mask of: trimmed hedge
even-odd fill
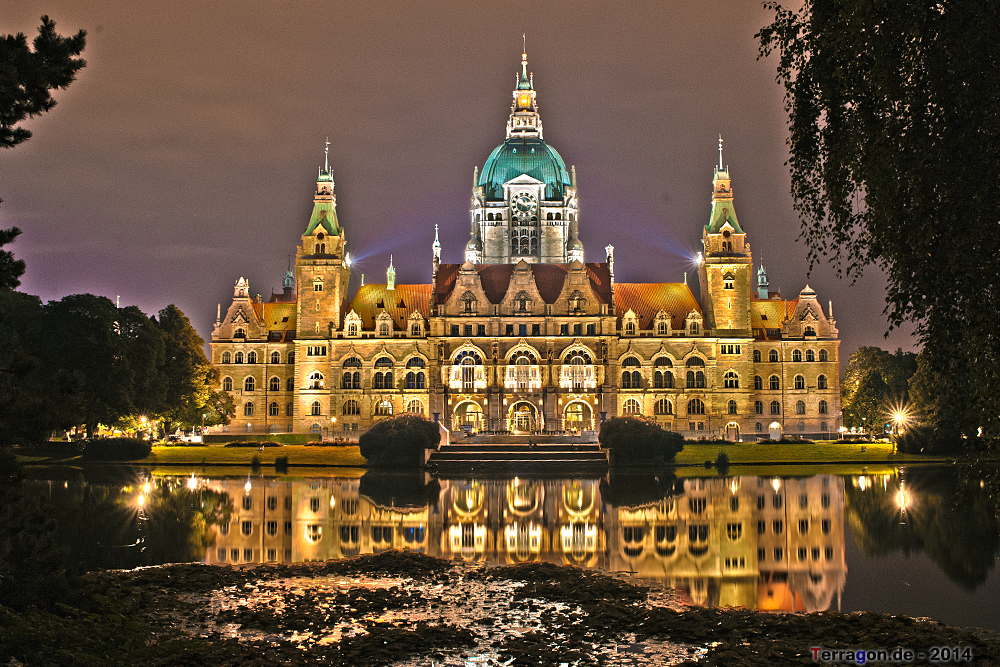
[[[663,430],[656,422],[642,417],[624,416],[610,418],[601,424],[598,438],[601,446],[610,450],[611,465],[662,465],[674,459],[677,453],[683,450],[684,438],[677,432]]]
[[[437,449],[441,436],[438,424],[418,415],[406,414],[379,421],[359,438],[360,453],[367,460],[370,467],[383,468],[422,467],[424,463],[424,452],[428,449]]]
[[[207,445],[217,445],[231,442],[234,438],[239,437],[241,441],[254,442],[274,442],[285,445],[298,445],[321,441],[321,436],[317,434],[306,434],[286,433],[264,434],[257,435],[251,434],[243,434],[227,433],[219,434],[204,434],[202,444]]]
[[[233,441],[224,445],[224,447],[235,447],[258,448],[262,446],[265,447],[279,447],[284,445],[271,441]]]
[[[145,459],[150,455],[152,448],[152,442],[135,438],[109,438],[107,439],[96,439],[84,441],[84,448],[82,452],[82,459],[90,461],[131,461]]]

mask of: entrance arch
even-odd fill
[[[472,401],[464,401],[457,406],[455,410],[454,427],[464,431],[478,431],[482,430],[483,416],[481,407],[476,403]]]
[[[563,429],[567,431],[583,431],[592,429],[592,412],[590,407],[587,403],[580,401],[574,401],[567,405],[564,412],[564,420]]]
[[[729,422],[726,426],[725,439],[729,441],[735,442],[740,439],[740,431],[738,423],[734,422]]]
[[[508,430],[516,434],[527,434],[540,430],[540,426],[538,416],[538,412],[534,405],[525,401],[519,401],[512,405],[509,411],[508,418]]]

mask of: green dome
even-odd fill
[[[487,160],[478,181],[478,185],[484,188],[484,195],[487,200],[504,200],[503,184],[519,176],[526,174],[545,183],[545,200],[563,200],[565,187],[572,184],[564,161],[556,150],[537,137],[523,137],[515,136],[507,139],[493,151]]]

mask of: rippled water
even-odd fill
[[[471,563],[504,564],[543,561],[602,569],[660,583],[675,590],[676,601],[688,605],[739,606],[769,610],[867,610],[933,618],[952,624],[1000,629],[1000,612],[994,602],[1000,592],[996,566],[1000,551],[994,471],[924,467],[899,470],[887,475],[744,476],[689,478],[648,475],[595,478],[521,478],[438,479],[419,475],[367,475],[360,479],[314,478],[170,476],[132,468],[92,468],[83,472],[48,470],[30,487],[49,504],[61,538],[87,567],[132,567],[173,561],[232,565],[336,559],[398,547]]]

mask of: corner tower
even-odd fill
[[[472,227],[467,257],[472,261],[481,253],[481,262],[488,264],[528,262],[565,263],[569,261],[571,227],[578,219],[576,180],[557,151],[545,142],[532,76],[528,71],[526,53],[522,53],[521,70],[516,79],[511,110],[506,129],[506,139],[491,154],[474,181],[470,214]]]
[[[296,338],[301,339],[328,338],[340,325],[348,292],[350,258],[345,250],[344,232],[337,218],[333,176],[328,160],[329,141],[327,142],[325,164],[318,174],[313,210],[297,251],[295,267],[298,290]]]
[[[705,327],[714,330],[718,336],[749,336],[751,332],[750,304],[751,300],[752,259],[748,242],[736,216],[732,186],[728,167],[724,168],[722,160],[722,140],[720,136],[719,149],[719,165],[714,169],[712,203],[709,223],[703,228],[703,256],[699,271],[700,285]]]

